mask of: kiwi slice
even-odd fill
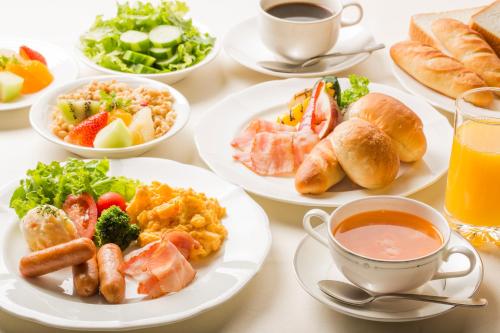
[[[68,99],[64,100],[58,100],[57,106],[62,113],[63,117],[65,121],[71,124],[75,124],[80,122],[90,116],[99,112],[100,108],[100,102],[96,101],[88,100],[73,100]]]

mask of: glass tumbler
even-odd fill
[[[488,87],[470,90],[456,100],[456,110],[454,124],[454,136],[448,174],[445,201],[445,211],[451,226],[476,246],[489,245],[500,245],[500,88],[492,88]],[[487,107],[479,107],[468,101],[478,101],[474,97],[482,96],[492,100]]]

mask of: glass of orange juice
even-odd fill
[[[456,111],[454,125],[454,136],[447,182],[445,202],[445,211],[452,226],[475,245],[484,245],[489,244],[500,245],[500,88],[488,88],[471,89],[456,100]],[[474,100],[473,94],[486,96],[493,100],[488,107],[479,107],[467,101]]]

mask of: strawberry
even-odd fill
[[[19,48],[19,53],[21,57],[27,60],[36,60],[41,62],[45,65],[47,65],[46,58],[38,52],[24,45]]]
[[[72,129],[68,134],[65,140],[70,143],[83,146],[93,147],[93,142],[98,132],[108,124],[108,112],[101,112],[84,120]]]

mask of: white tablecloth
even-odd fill
[[[481,252],[485,270],[484,280],[479,292],[480,296],[488,298],[489,307],[481,309],[458,309],[433,319],[407,323],[379,323],[352,318],[332,311],[313,299],[301,289],[293,274],[292,259],[296,246],[304,235],[300,221],[308,208],[284,204],[253,196],[269,215],[273,237],[273,244],[268,257],[261,271],[237,296],[220,306],[189,320],[168,326],[142,330],[149,332],[325,332],[371,332],[403,332],[407,333],[420,332],[500,332],[499,300],[500,251]],[[115,6],[114,0],[0,0],[0,36],[39,39],[56,43],[72,51],[79,34],[89,27],[98,13],[113,14]],[[193,138],[193,128],[202,113],[225,96],[255,84],[276,78],[262,75],[245,69],[222,52],[213,63],[175,85],[190,101],[192,108],[192,117],[187,127],[172,140],[149,152],[146,156],[161,157],[195,165],[204,166],[197,154]],[[33,167],[39,161],[62,160],[70,156],[66,151],[44,140],[30,128],[27,109],[0,113],[0,185],[22,176],[26,169]],[[485,4],[489,0],[361,0],[365,10],[363,22],[372,32],[377,40],[388,45],[406,38],[409,18],[412,14],[469,7]],[[210,27],[221,38],[234,24],[257,14],[257,0],[190,0],[192,16]],[[390,72],[387,50],[372,55],[368,60],[339,75],[343,76],[353,73],[362,74],[374,81],[401,88]],[[59,331],[22,320],[0,311],[0,332],[54,332]],[[432,186],[412,196],[441,210],[446,180],[443,178]],[[80,76],[98,74],[80,65]]]

